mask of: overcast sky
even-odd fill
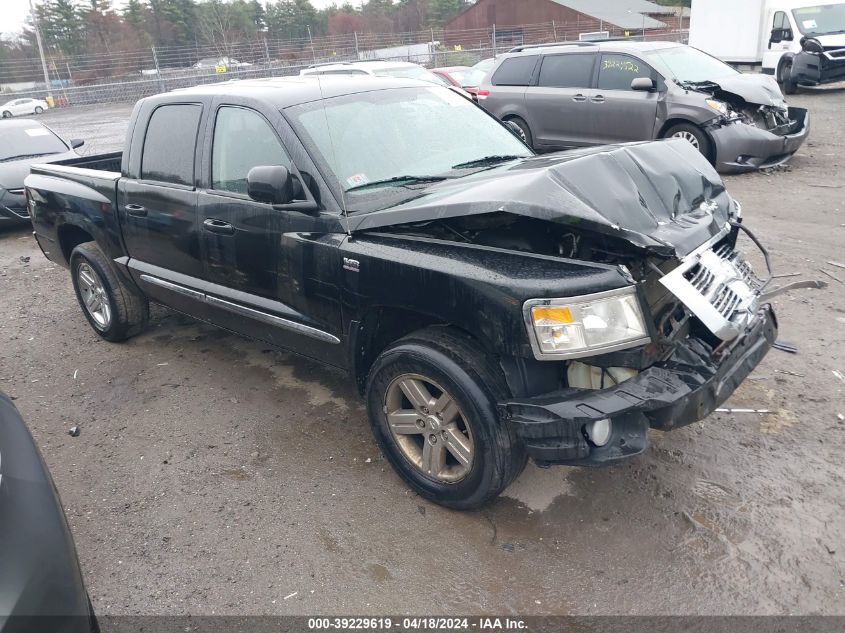
[[[0,32],[5,33],[14,33],[20,31],[29,12],[29,0],[0,0],[0,5],[2,5],[2,24],[0,24]],[[335,2],[339,5],[344,2],[341,0],[311,0],[312,4],[317,8],[323,8]],[[122,8],[125,0],[112,0],[112,6],[118,9]],[[42,0],[32,0],[37,5]],[[357,5],[359,2],[353,0],[353,4]]]

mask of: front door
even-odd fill
[[[594,143],[597,130],[592,128],[590,118],[594,92],[591,87],[595,61],[597,56],[593,53],[567,53],[558,55],[547,55],[542,60],[537,83],[526,90],[525,97],[526,107],[530,115],[530,122],[537,147],[557,148],[582,146]]]
[[[219,104],[214,114],[211,143],[207,147],[211,157],[203,162],[210,166],[206,189],[199,193],[199,219],[204,267],[203,276],[210,306],[209,319],[221,326],[303,354],[332,362],[336,354],[339,324],[339,309],[334,298],[326,297],[333,309],[321,311],[322,301],[310,296],[312,279],[291,275],[314,249],[302,247],[299,234],[315,234],[322,226],[315,216],[251,200],[247,194],[247,175],[254,166],[284,165],[293,175],[298,173],[280,136],[263,113],[241,105]],[[307,198],[297,176],[294,191],[297,200]],[[320,255],[328,261],[335,249],[324,247],[329,253]]]
[[[597,130],[597,142],[604,143],[627,142],[649,140],[653,139],[656,132],[658,102],[665,91],[660,90],[660,79],[657,73],[640,59],[629,55],[608,53],[601,56],[595,93],[590,101],[591,107],[590,111],[591,127]],[[652,92],[631,90],[631,84],[633,80],[641,77],[651,78],[655,83],[656,90]]]

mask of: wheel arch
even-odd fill
[[[712,164],[716,158],[716,145],[713,137],[704,125],[692,119],[681,116],[676,116],[666,120],[662,126],[657,136],[658,139],[666,138],[667,132],[673,127],[680,124],[685,124],[694,126],[703,132],[709,141],[710,146],[708,158]]]
[[[414,332],[431,327],[446,327],[459,331],[475,340],[484,350],[491,350],[491,344],[477,333],[473,334],[441,317],[416,310],[395,306],[384,305],[372,307],[365,311],[359,320],[351,322],[349,342],[350,366],[359,393],[363,394],[368,374],[377,357],[394,342]]]
[[[61,224],[57,230],[57,238],[65,264],[69,265],[71,254],[75,247],[86,242],[95,241],[93,236],[86,229],[74,224]]]

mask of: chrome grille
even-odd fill
[[[713,247],[705,246],[686,257],[680,266],[662,278],[661,283],[666,287],[717,336],[725,340],[730,340],[738,335],[757,307],[759,290],[763,285],[741,253],[726,242]]]

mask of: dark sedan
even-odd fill
[[[24,193],[24,179],[29,173],[29,168],[33,164],[57,161],[77,157],[75,150],[85,143],[80,140],[64,141],[49,128],[38,122],[28,119],[13,119],[0,122],[0,228],[7,226],[29,224],[29,216]]]
[[[56,490],[42,458],[17,409],[6,395],[0,393],[0,633],[14,633],[26,631],[57,631],[69,633],[88,633],[98,630],[83,581],[72,537]]]

